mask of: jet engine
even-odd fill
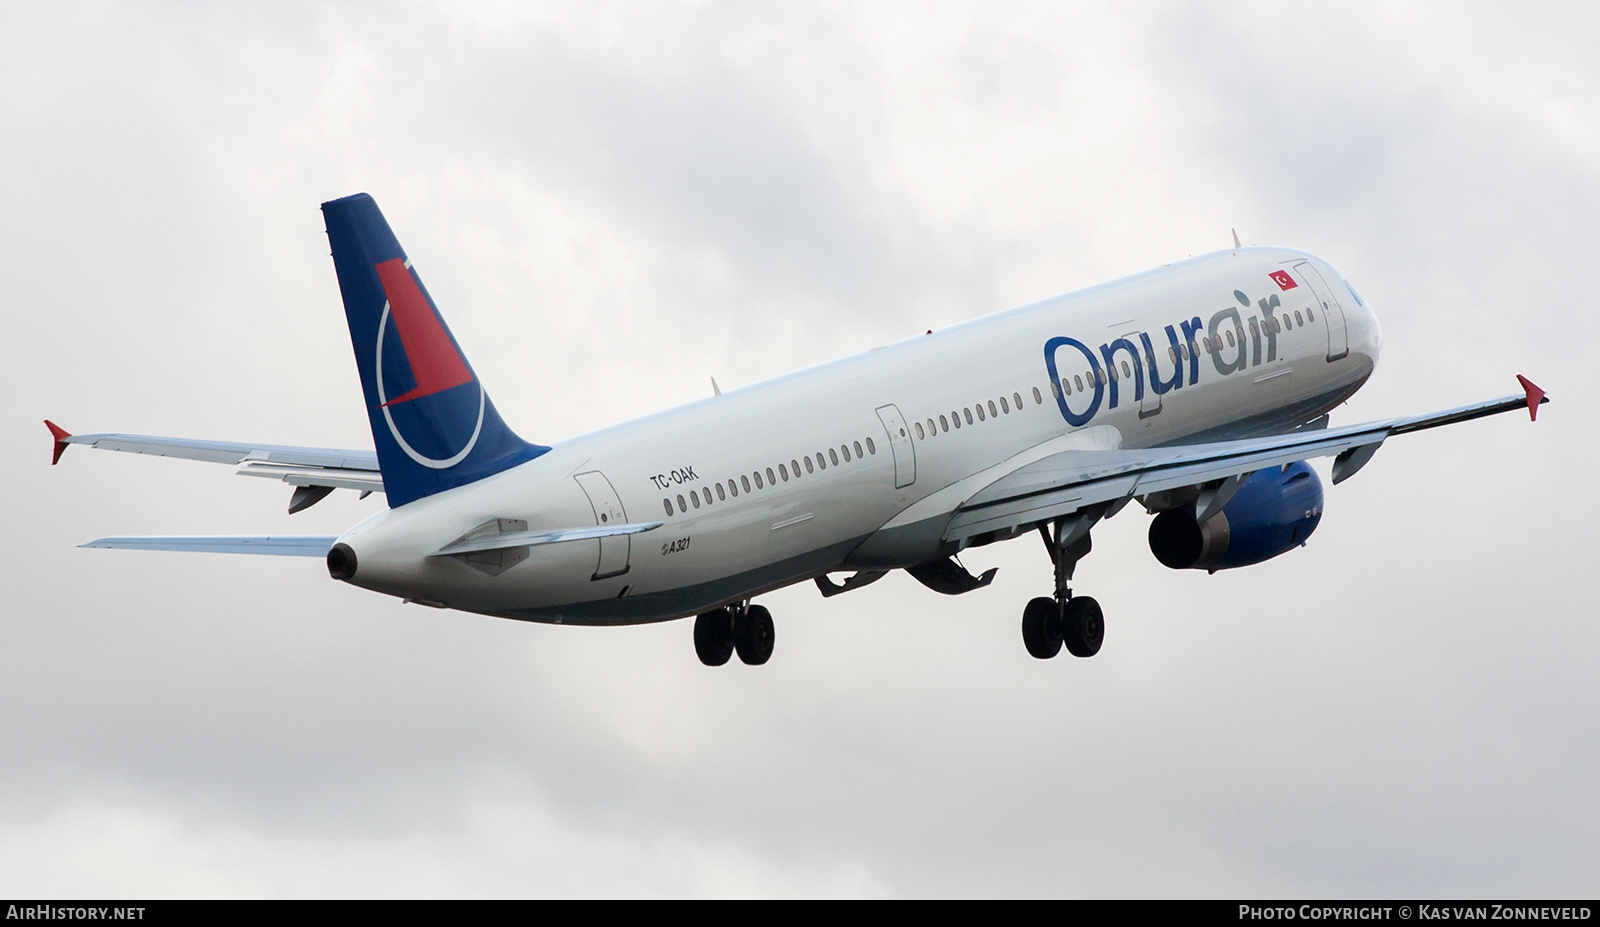
[[[1219,512],[1199,523],[1192,505],[1161,511],[1153,520],[1148,534],[1152,553],[1163,565],[1175,569],[1204,569],[1211,571],[1240,567],[1265,561],[1304,544],[1319,523],[1323,504],[1323,492],[1320,480],[1307,462],[1299,461],[1280,468],[1275,467],[1252,474]]]

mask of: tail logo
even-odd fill
[[[432,469],[449,469],[466,458],[478,441],[484,421],[486,394],[411,272],[408,262],[398,258],[378,263],[375,268],[386,296],[376,335],[376,384],[380,406],[389,429],[400,448],[416,463]],[[390,387],[399,393],[389,399]]]

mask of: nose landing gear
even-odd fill
[[[1053,536],[1049,525],[1041,524],[1039,529],[1055,567],[1055,594],[1053,598],[1042,597],[1031,600],[1025,608],[1022,620],[1022,637],[1029,654],[1038,659],[1054,658],[1065,644],[1067,651],[1076,657],[1090,657],[1098,653],[1104,640],[1105,626],[1102,610],[1095,599],[1085,596],[1073,597],[1069,584],[1077,562],[1092,549],[1089,531],[1103,513],[1081,513],[1070,517],[1055,520]]]
[[[697,655],[703,664],[710,666],[720,666],[728,662],[735,651],[746,665],[761,665],[769,660],[775,643],[774,623],[769,611],[763,606],[742,603],[735,606],[724,607],[697,616],[694,627],[694,642]]]

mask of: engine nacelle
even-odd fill
[[[1304,544],[1319,523],[1323,505],[1323,493],[1320,479],[1306,462],[1300,461],[1283,468],[1272,468],[1252,474],[1223,509],[1202,523],[1197,523],[1192,505],[1159,512],[1149,529],[1149,546],[1158,560],[1169,568],[1218,570],[1246,566],[1267,560]]]

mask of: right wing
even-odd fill
[[[54,441],[52,464],[57,463],[68,445],[79,444],[101,449],[205,461],[239,466],[238,474],[280,480],[297,488],[290,505],[291,514],[307,508],[336,488],[357,490],[364,494],[385,491],[375,452],[369,451],[285,446],[110,433],[106,434],[73,435],[46,419]]]
[[[942,539],[958,542],[991,532],[1009,531],[1088,510],[1092,520],[1102,517],[1091,507],[1105,504],[1107,514],[1134,497],[1145,498],[1165,491],[1197,489],[1200,520],[1227,503],[1244,479],[1255,471],[1318,456],[1335,456],[1333,482],[1343,482],[1366,464],[1386,438],[1524,408],[1534,417],[1540,404],[1548,401],[1541,389],[1519,376],[1526,393],[1430,414],[1330,429],[1300,431],[1262,438],[1133,450],[1063,450],[1003,474],[969,495],[956,508]]]

